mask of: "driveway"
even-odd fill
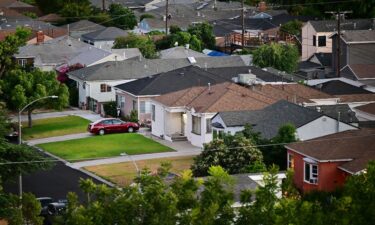
[[[62,136],[51,137],[47,138],[37,139],[27,141],[27,144],[32,146],[40,144],[47,143],[55,142],[64,141],[76,139],[86,138],[92,136],[92,134],[88,132],[84,133],[82,133],[66,135]]]

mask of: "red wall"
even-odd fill
[[[313,190],[330,191],[334,191],[337,187],[341,187],[345,183],[346,177],[351,175],[343,171],[338,168],[339,165],[346,162],[330,162],[318,163],[318,184],[312,184],[304,182],[304,165],[303,156],[293,151],[289,150],[288,149],[288,153],[293,155],[294,161],[294,182],[297,188],[303,192],[307,192]]]

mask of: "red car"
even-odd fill
[[[96,134],[103,135],[107,133],[114,133],[127,132],[131,133],[136,131],[139,130],[139,125],[138,123],[130,122],[125,122],[119,119],[112,118],[110,119],[102,119],[95,122],[89,124],[88,127],[88,131],[91,133]]]

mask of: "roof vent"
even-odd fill
[[[319,107],[316,107],[316,111],[319,112],[321,112],[321,107],[317,106]]]

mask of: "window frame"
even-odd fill
[[[294,155],[289,153],[287,155],[287,161],[288,169],[294,169]]]
[[[192,115],[192,126],[191,133],[198,135],[201,135],[201,117]],[[195,128],[196,129],[194,125],[197,122],[195,121],[199,121],[200,122],[196,125],[198,126],[197,129],[198,129],[196,132]]]
[[[27,64],[27,59],[18,59],[18,64],[23,68],[25,68]]]
[[[327,37],[325,36],[318,36],[318,42],[317,40],[318,47],[326,47],[327,45],[326,41],[327,43]],[[323,40],[321,40],[321,38],[325,38],[324,39],[324,44],[320,44],[323,42]]]
[[[152,116],[151,114],[152,121],[156,121],[155,120],[156,106],[153,104],[151,104],[151,112]]]
[[[211,118],[206,118],[206,133],[208,134],[212,133],[212,131]]]
[[[317,185],[319,181],[319,171],[318,164],[316,163],[308,162],[304,161],[304,174],[303,178],[305,183],[307,183]],[[307,180],[306,178],[308,177],[306,175],[307,171],[307,165],[308,167],[308,174],[309,176]],[[314,172],[314,168],[316,168],[316,172]],[[315,180],[315,182],[311,182],[311,180]]]

